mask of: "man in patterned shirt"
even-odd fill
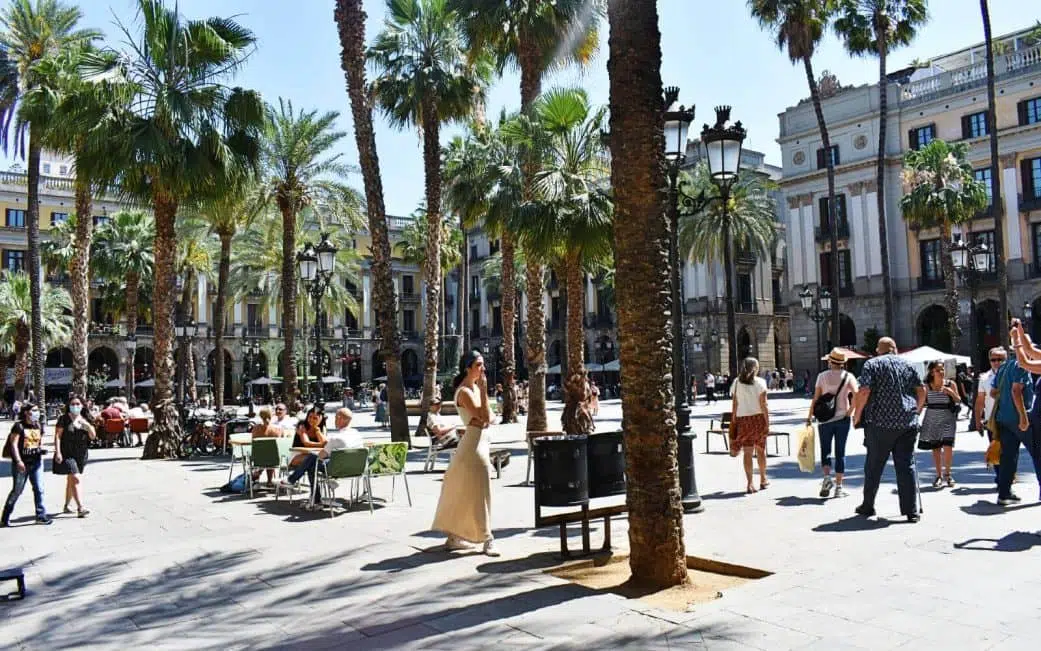
[[[917,430],[917,416],[925,402],[926,392],[916,370],[908,362],[897,356],[897,348],[893,339],[884,336],[878,342],[876,350],[877,356],[865,362],[859,380],[860,388],[855,397],[855,412],[859,419],[857,425],[865,427],[865,443],[867,450],[863,503],[856,509],[856,513],[867,518],[875,514],[874,504],[885,465],[892,453],[897,482],[901,512],[911,522],[917,522],[920,518],[916,502],[915,477],[913,470],[914,447]]]

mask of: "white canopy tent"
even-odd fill
[[[927,365],[931,362],[939,360],[944,362],[946,371],[949,377],[953,377],[957,364],[964,364],[971,367],[971,359],[966,356],[944,352],[929,346],[921,346],[899,354],[899,356],[913,365],[918,372],[920,377],[925,378]]]

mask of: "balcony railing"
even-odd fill
[[[153,325],[149,324],[138,324],[136,328],[136,334],[150,336],[154,334],[154,330]]]
[[[748,251],[737,250],[735,257],[735,261],[737,265],[753,267],[757,264],[758,261],[756,256]]]
[[[1033,197],[1026,197],[1020,193],[1019,198],[1019,207],[1021,211],[1027,212],[1035,210],[1041,210],[1041,194]]]
[[[833,224],[826,223],[815,228],[815,237],[817,242],[828,242],[831,238]],[[848,221],[844,220],[837,223],[837,235],[838,239],[849,239],[849,226]]]
[[[250,325],[244,326],[244,331],[247,336],[258,337],[263,336],[267,336],[268,332],[268,327],[259,323],[255,323]]]
[[[790,307],[782,302],[775,300],[773,304],[773,312],[776,314],[788,314],[790,311]]]
[[[910,83],[901,88],[904,103],[918,100],[923,101],[948,92],[956,92],[985,85],[987,76],[987,66],[985,61],[943,72]],[[995,78],[1000,79],[1004,77],[1021,75],[1041,68],[1041,43],[1005,54],[994,56],[994,68]]]
[[[418,292],[412,291],[403,291],[400,297],[402,304],[418,304],[420,301],[420,296]]]
[[[758,313],[758,305],[756,301],[736,301],[736,312],[747,314],[754,314]]]
[[[406,340],[417,340],[421,338],[421,332],[414,330],[402,330],[402,337]]]
[[[944,279],[941,277],[919,277],[917,283],[919,291],[925,291],[941,289],[945,286]]]

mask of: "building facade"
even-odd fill
[[[836,164],[836,210],[829,210],[825,158],[812,104],[807,99],[779,115],[783,173],[781,183],[786,209],[793,362],[797,369],[817,369],[817,351],[837,344],[857,348],[875,336],[891,334],[902,348],[926,344],[949,350],[938,229],[911,230],[899,209],[903,191],[901,175],[904,154],[936,138],[969,144],[969,162],[990,193],[991,164],[987,128],[986,60],[983,43],[935,58],[925,67],[904,69],[888,76],[885,157],[885,216],[882,222],[877,207],[876,169],[880,118],[877,81],[856,87],[831,86],[822,102]],[[996,233],[989,209],[955,230],[958,238],[991,245],[1001,236],[1008,268],[1010,309],[1017,312],[1024,302],[1036,303],[1041,295],[1041,44],[1025,30],[995,39],[996,121],[999,138],[1000,198],[1005,216],[1003,233]],[[980,356],[980,351],[1001,341],[1005,322],[999,318],[993,275],[982,276],[973,308],[967,290],[963,290],[961,353]],[[830,232],[838,229],[840,333],[832,333],[826,324],[819,328],[799,306],[798,292],[830,285]],[[889,263],[895,300],[894,332],[885,334],[882,272],[879,227],[884,225],[889,247]]]

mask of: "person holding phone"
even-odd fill
[[[76,513],[80,519],[89,515],[89,510],[84,507],[81,500],[82,476],[86,465],[91,442],[96,439],[96,430],[84,414],[84,404],[76,394],[70,394],[65,412],[55,423],[55,455],[53,469],[54,474],[66,475],[65,500],[63,510],[64,514],[73,514],[69,504],[74,500],[77,508]]]
[[[454,379],[456,407],[463,422],[466,426],[465,433],[445,473],[432,529],[447,534],[445,546],[449,551],[470,550],[472,544],[483,544],[483,553],[489,556],[500,556],[499,552],[495,549],[490,525],[491,513],[491,481],[490,440],[486,433],[492,419],[483,358],[478,351],[474,350],[462,355],[459,366],[459,372]]]
[[[17,418],[6,440],[4,454],[12,459],[12,472],[13,486],[8,496],[0,516],[0,527],[8,527],[16,503],[23,491],[27,481],[31,484],[34,495],[37,524],[52,525],[52,519],[48,516],[44,503],[43,480],[43,457],[41,419],[40,408],[28,400],[21,405]]]

